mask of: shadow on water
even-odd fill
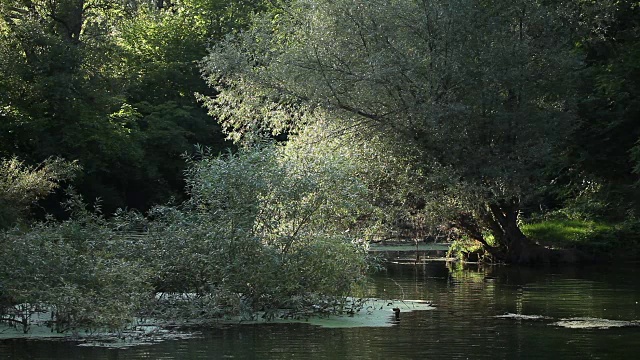
[[[601,266],[537,268],[447,265],[441,261],[414,265],[390,264],[387,270],[374,276],[371,283],[371,294],[388,299],[421,299],[433,301],[437,310],[403,313],[395,326],[387,328],[326,329],[303,324],[274,324],[224,327],[206,332],[202,338],[167,342],[128,349],[113,349],[85,348],[62,342],[17,340],[0,341],[0,359],[228,359],[388,359],[620,359],[635,358],[640,349],[640,327],[600,329],[573,329],[552,325],[555,321],[565,318],[583,317],[616,320],[640,320],[640,284],[637,280],[640,269],[636,266]],[[548,319],[531,320],[495,318],[506,313],[543,316]],[[390,322],[394,315],[390,312]]]

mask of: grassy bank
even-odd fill
[[[616,259],[635,260],[640,259],[640,220],[628,220],[623,222],[615,223],[593,220],[571,219],[550,219],[521,225],[523,232],[530,238],[546,246],[568,249],[575,248],[602,260],[612,260]]]

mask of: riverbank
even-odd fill
[[[614,223],[597,220],[555,218],[526,222],[521,225],[522,232],[532,241],[548,249],[573,255],[565,258],[561,263],[589,262],[640,262],[640,220],[631,219],[626,221]],[[385,259],[399,260],[403,262],[439,258],[450,260],[460,259],[465,262],[483,262],[486,255],[482,245],[476,241],[462,238],[450,243],[432,244],[420,243],[416,246],[414,242],[391,243],[383,245],[372,246],[370,251],[375,254],[386,252]],[[493,240],[489,234],[486,240],[491,244]]]
[[[598,262],[619,261],[640,261],[640,220],[628,220],[623,222],[613,223],[595,220],[569,219],[551,219],[522,224],[522,232],[533,240],[544,246],[556,249],[575,249],[588,255]]]

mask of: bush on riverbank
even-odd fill
[[[150,292],[148,267],[138,258],[126,256],[129,246],[117,233],[117,220],[107,220],[97,211],[88,211],[79,196],[72,194],[66,205],[73,218],[63,222],[48,221],[34,224],[27,232],[16,230],[0,232],[0,280],[3,284],[1,297],[4,301],[0,305],[0,318],[16,323],[20,322],[26,333],[33,318],[46,313],[47,325],[58,332],[76,332],[80,329],[91,330],[103,329],[114,330],[121,329],[131,322],[146,301]]]

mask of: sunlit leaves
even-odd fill
[[[152,213],[154,219],[150,225],[150,253],[144,255],[158,270],[157,286],[164,291],[193,292],[205,296],[211,292],[225,295],[217,299],[218,313],[252,312],[262,308],[296,307],[304,304],[292,305],[293,297],[304,298],[312,294],[331,296],[348,294],[362,280],[367,266],[363,244],[356,242],[363,233],[355,226],[359,216],[369,211],[366,200],[366,189],[356,178],[348,177],[350,159],[325,153],[321,156],[295,161],[286,158],[283,147],[264,146],[260,148],[248,148],[236,153],[218,157],[205,153],[191,163],[187,175],[188,188],[191,198],[182,209],[159,208]]]
[[[398,153],[406,151],[423,184],[419,196],[431,198],[434,209],[450,202],[455,212],[479,213],[485,203],[528,198],[544,180],[540,175],[555,148],[564,142],[573,120],[571,79],[579,63],[571,52],[572,44],[563,25],[563,15],[552,6],[526,0],[493,2],[471,1],[319,1],[294,1],[284,12],[257,20],[251,30],[239,35],[212,49],[202,65],[210,83],[220,94],[207,103],[212,114],[219,115],[225,130],[236,140],[250,139],[257,133],[280,132],[299,133],[319,120],[312,115],[319,109],[342,129],[355,129],[365,143],[368,137],[378,138]],[[289,122],[264,109],[273,109],[275,104],[288,104]]]
[[[79,168],[76,162],[67,162],[58,158],[51,158],[36,166],[29,166],[14,156],[9,159],[0,159],[0,228],[15,225],[16,221],[27,215],[31,206],[37,201],[45,197],[58,188],[61,182],[72,178]]]
[[[268,244],[277,245],[282,251],[290,246],[290,239],[303,235],[327,233],[337,234],[349,229],[360,214],[367,212],[366,187],[354,174],[354,163],[343,153],[330,151],[328,147],[321,148],[321,153],[293,153],[288,147],[268,147],[258,150],[246,150],[234,155],[229,155],[218,158],[208,156],[195,164],[188,173],[188,184],[194,206],[208,212],[214,211],[216,217],[233,225],[236,229],[240,227],[263,239]]]

